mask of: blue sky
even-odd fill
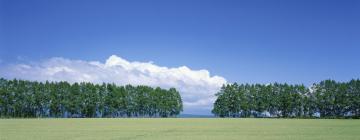
[[[5,67],[12,64],[31,63],[45,60],[55,57],[60,57],[72,60],[97,61],[105,62],[111,55],[116,55],[129,61],[152,62],[158,66],[175,67],[186,66],[193,70],[205,69],[209,71],[211,76],[216,75],[223,77],[229,82],[250,83],[265,83],[274,82],[303,83],[307,85],[329,78],[342,81],[360,77],[360,1],[354,0],[250,0],[246,1],[238,0],[161,0],[148,1],[134,0],[64,0],[60,1],[50,0],[0,0],[0,66]]]

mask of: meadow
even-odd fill
[[[355,140],[360,139],[360,120],[318,119],[237,119],[205,118],[132,118],[127,119],[123,118],[116,119],[102,118],[97,119],[0,119],[0,140],[260,140],[306,140]]]

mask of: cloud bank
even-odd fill
[[[0,68],[0,76],[7,78],[19,78],[29,80],[48,81],[67,81],[72,83],[75,82],[87,82],[100,83],[104,82],[109,83],[115,83],[118,85],[124,85],[128,84],[137,85],[146,85],[165,88],[175,87],[179,90],[183,99],[184,107],[184,113],[203,114],[209,114],[215,99],[214,94],[220,89],[222,85],[226,83],[226,79],[219,76],[211,76],[208,70],[193,70],[185,66],[170,68],[156,65],[151,62],[130,62],[116,55],[111,55],[104,63],[97,61],[90,61],[74,60],[58,57],[52,58],[39,62],[24,64],[25,63],[8,65],[4,67]]]

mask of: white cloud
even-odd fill
[[[184,104],[184,113],[197,113],[204,114],[209,112],[215,99],[214,95],[226,81],[223,77],[210,75],[209,71],[205,70],[193,70],[185,66],[174,68],[163,67],[156,65],[151,62],[130,62],[122,58],[112,54],[104,63],[97,61],[91,61],[73,60],[57,57],[39,62],[28,64],[15,64],[0,68],[0,76],[7,78],[19,78],[23,79],[45,81],[45,80],[58,81],[80,82],[84,81],[96,83],[109,82],[113,82],[119,85],[131,84],[136,85],[141,85],[158,86],[165,88],[175,87],[179,90],[182,96]]]

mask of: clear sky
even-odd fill
[[[354,78],[360,78],[360,1],[354,0],[215,0],[88,0],[0,0],[0,67],[6,67],[11,64],[28,63],[46,60],[55,57],[60,57],[72,60],[97,61],[103,62],[112,55],[116,55],[129,61],[152,62],[158,66],[175,67],[186,66],[193,70],[205,69],[209,71],[211,76],[217,75],[225,78],[227,82],[252,83],[287,82],[309,85],[315,82],[329,78],[341,81],[345,81]]]

